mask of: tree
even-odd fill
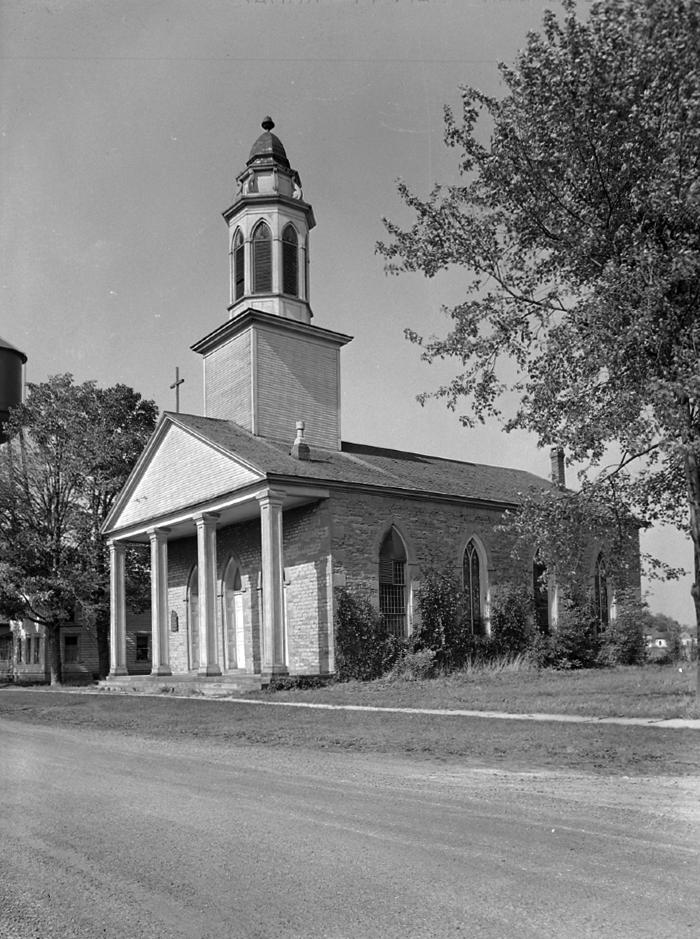
[[[418,217],[408,231],[386,221],[392,241],[378,245],[392,271],[419,271],[430,277],[454,264],[472,272],[464,300],[448,312],[453,322],[447,336],[426,338],[410,332],[408,337],[422,346],[424,360],[455,357],[461,369],[453,380],[433,393],[454,409],[464,398],[472,411],[461,418],[465,425],[497,415],[506,428],[534,431],[540,444],[566,447],[571,459],[584,464],[579,504],[617,504],[646,522],[667,521],[688,530],[694,546],[694,604],[700,622],[700,186],[700,7],[696,0],[610,0],[592,5],[586,22],[578,17],[574,0],[564,0],[562,17],[546,12],[541,33],[531,33],[513,66],[500,65],[505,94],[497,98],[463,87],[461,121],[446,108],[446,143],[460,151],[461,184],[435,188],[427,199],[418,198],[401,182],[399,192]],[[504,390],[515,391],[518,403],[511,414],[501,412]],[[479,118],[490,121],[490,140],[483,142]]]
[[[101,390],[93,381],[77,385],[70,374],[53,376],[45,383],[28,385],[27,402],[12,411],[7,427],[9,438],[0,455],[0,608],[12,618],[26,618],[45,627],[52,684],[61,682],[60,628],[80,611],[81,621],[96,629],[100,674],[106,674],[109,662],[109,565],[100,527],[155,425],[157,407],[123,384]],[[132,582],[132,590],[143,592],[143,576]]]

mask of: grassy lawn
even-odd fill
[[[428,680],[382,679],[371,682],[347,682],[316,689],[279,691],[256,693],[255,697],[273,696],[274,700],[302,701],[323,703],[500,711],[515,713],[550,713],[599,717],[700,718],[700,708],[695,693],[695,665],[684,664],[681,671],[678,666],[654,666],[568,671],[538,670],[471,670]]]
[[[521,771],[570,770],[629,775],[679,775],[700,774],[700,735],[698,731],[615,725],[543,723],[470,717],[280,708],[205,699],[83,694],[10,688],[0,689],[0,718],[50,727],[86,729],[174,741],[191,737],[213,746],[256,745],[375,753]]]

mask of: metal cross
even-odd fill
[[[179,367],[176,367],[175,374],[175,382],[170,385],[170,389],[175,389],[176,403],[176,413],[179,413],[180,409],[180,390],[179,386],[186,380],[184,378],[180,378],[179,373]]]

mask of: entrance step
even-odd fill
[[[99,682],[97,686],[103,690],[130,694],[153,693],[214,697],[224,697],[250,691],[259,691],[263,686],[262,676],[248,673],[230,674],[219,676],[200,676],[193,673],[168,676],[140,675],[112,676]]]

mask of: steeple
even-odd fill
[[[263,132],[253,144],[245,168],[237,178],[238,189],[231,207],[223,213],[228,224],[231,261],[231,294],[227,321],[190,347],[203,357],[205,417],[233,421],[257,436],[288,444],[296,425],[298,433],[291,452],[300,460],[312,459],[319,449],[340,450],[340,349],[351,340],[350,336],[312,325],[308,296],[308,232],[316,224],[311,207],[303,198],[299,174],[291,168],[283,143],[272,132],[275,123],[268,117],[262,123]]]
[[[308,270],[308,233],[315,225],[313,210],[304,200],[299,173],[291,168],[283,143],[272,131],[275,125],[269,116],[262,121],[263,132],[253,144],[245,168],[236,178],[237,189],[232,205],[222,214],[228,225],[230,265],[230,297],[229,312],[231,320],[248,307],[306,324],[310,323],[312,315],[309,303]]]

